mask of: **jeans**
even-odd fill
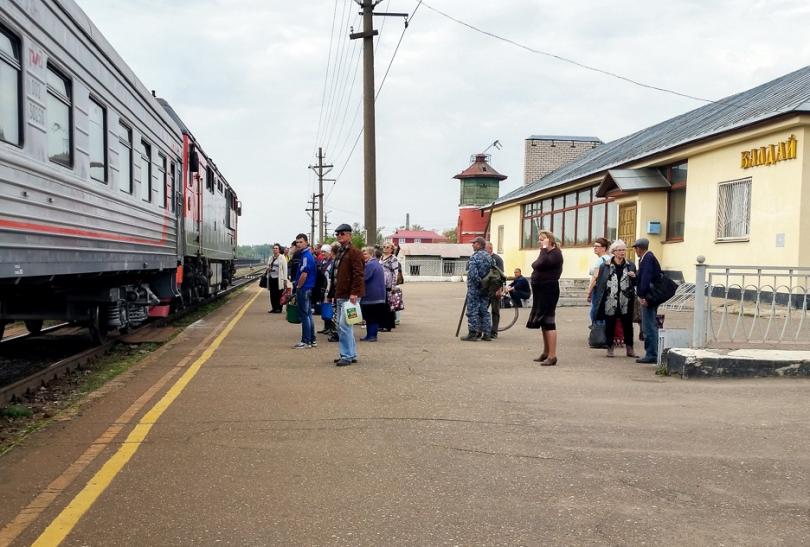
[[[336,317],[338,326],[339,348],[340,358],[345,359],[357,359],[356,344],[352,325],[347,323],[343,309],[348,300],[346,299],[337,299],[337,317]]]
[[[656,319],[657,313],[657,306],[651,307],[641,305],[641,326],[644,337],[645,354],[644,359],[657,361],[658,331]]]
[[[312,289],[299,289],[297,291],[297,305],[299,309],[299,317],[301,321],[302,331],[302,337],[301,342],[307,344],[315,343],[315,332],[312,305]]]

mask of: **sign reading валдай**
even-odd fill
[[[794,135],[790,135],[787,141],[783,141],[778,143],[751,149],[741,152],[741,167],[744,169],[766,165],[773,165],[779,162],[797,158],[797,140]]]

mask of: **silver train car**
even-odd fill
[[[93,338],[100,341],[108,330],[139,325],[151,315],[166,315],[171,307],[206,296],[230,284],[236,250],[237,217],[242,210],[235,193],[170,106],[150,93],[73,0],[0,1],[0,333],[7,322],[23,319],[31,332],[39,331],[45,318],[87,322]]]

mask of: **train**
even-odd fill
[[[0,335],[8,322],[23,321],[31,333],[39,332],[44,320],[55,319],[86,324],[94,341],[102,342],[109,332],[138,326],[151,317],[168,315],[172,309],[200,300],[231,285],[235,271],[238,223],[243,208],[232,186],[168,102],[147,89],[76,3],[70,0],[0,0]]]

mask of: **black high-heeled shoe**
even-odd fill
[[[540,363],[540,366],[556,366],[557,364],[557,357],[553,357],[549,359],[548,358]]]
[[[547,353],[543,353],[537,358],[533,359],[534,362],[542,362],[546,360],[548,356]]]

